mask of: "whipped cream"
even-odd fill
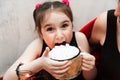
[[[54,60],[62,61],[65,60],[69,60],[75,57],[79,54],[79,49],[77,47],[71,46],[68,44],[64,45],[56,46],[49,52],[49,57]]]

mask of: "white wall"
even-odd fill
[[[36,32],[34,32],[34,24],[32,14],[34,7],[36,3],[46,1],[44,0],[0,0],[0,74],[3,74],[13,63],[21,54],[30,42],[36,38],[37,36]],[[106,10],[115,8],[117,4],[117,0],[70,0],[70,5],[73,11],[74,17],[74,23],[75,25],[74,30],[76,31],[82,27],[84,25],[90,20],[92,19],[101,13],[101,12],[106,11]]]

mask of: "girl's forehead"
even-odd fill
[[[70,18],[65,14],[61,12],[56,12],[54,11],[47,14],[46,12],[46,16],[45,14],[42,24],[42,25],[51,24],[57,24],[57,25],[62,23],[66,21],[70,21]]]
[[[46,13],[44,17],[44,21],[45,20],[52,18],[52,19],[59,18],[64,18],[62,17],[66,18],[67,17],[68,18],[66,14],[62,12],[58,11],[50,11]]]

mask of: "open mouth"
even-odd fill
[[[56,43],[55,46],[66,45],[66,42],[65,41],[61,43]]]

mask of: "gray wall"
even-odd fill
[[[13,63],[21,54],[31,41],[35,39],[37,36],[37,34],[38,33],[34,32],[34,24],[32,14],[34,7],[36,3],[46,1],[44,0],[0,0],[0,74],[3,74]],[[70,0],[70,4],[73,11],[74,19],[74,23],[75,25],[74,30],[76,31],[82,27],[84,25],[90,20],[99,15],[100,13],[109,9],[111,9],[115,8],[117,4],[117,0]]]

